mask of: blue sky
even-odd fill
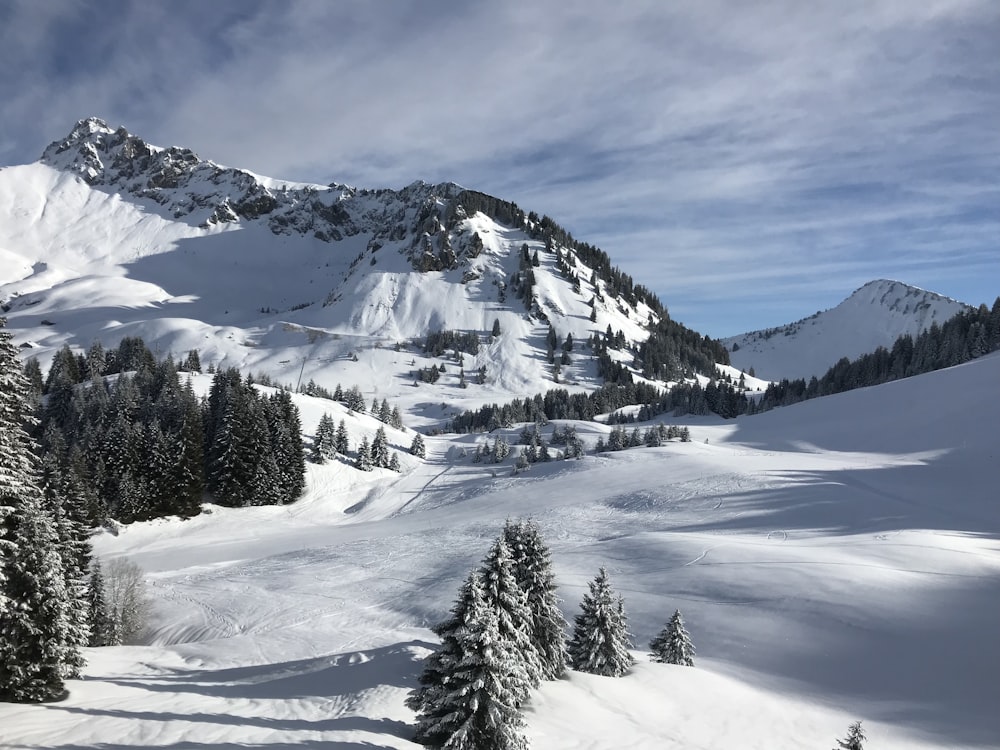
[[[682,0],[622,3],[525,1],[177,0],[165,3],[116,0],[5,0],[0,7],[0,165],[30,162],[81,118],[95,114],[158,145],[187,145],[205,158],[280,178],[379,187],[452,180],[550,215],[579,238],[602,247],[622,269],[658,293],[676,319],[715,337],[781,324],[829,307],[872,278],[894,278],[969,302],[993,302],[1000,290],[1000,3],[994,0],[840,0],[821,4],[793,0]]]

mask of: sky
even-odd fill
[[[1000,293],[1000,7],[996,0],[851,0],[812,4],[794,0],[684,0],[614,3],[552,0],[378,0],[173,0],[169,3],[116,0],[4,0],[0,5],[0,165],[30,163],[82,118],[96,115],[159,146],[187,146],[206,159],[281,179],[398,188],[416,180],[457,182],[552,217],[577,238],[603,248],[620,268],[657,293],[674,317],[711,337],[783,324],[835,305],[870,279],[893,278],[974,304],[991,303]]]

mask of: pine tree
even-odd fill
[[[407,696],[406,705],[421,716],[418,722],[415,739],[418,743],[439,747],[448,739],[447,734],[439,734],[432,729],[442,717],[447,714],[447,707],[442,705],[441,698],[451,671],[461,657],[460,644],[457,635],[459,629],[473,626],[470,616],[473,599],[482,599],[482,582],[478,571],[471,571],[460,588],[458,597],[451,609],[449,617],[431,629],[441,640],[440,647],[426,658],[423,671],[418,678],[418,686]]]
[[[506,438],[502,436],[498,436],[495,441],[492,451],[492,463],[500,463],[507,458],[510,453],[510,447]]]
[[[88,612],[90,623],[90,640],[88,645],[92,647],[101,647],[113,644],[113,624],[109,614],[105,597],[105,584],[99,559],[94,558],[92,562],[91,571],[88,588]]]
[[[842,740],[837,740],[839,747],[833,750],[863,750],[863,743],[867,738],[863,730],[861,721],[856,721],[850,725],[848,734],[846,738]]]
[[[359,388],[356,385],[351,387],[348,391],[344,393],[344,403],[349,410],[361,413],[365,412],[365,405],[364,398]]]
[[[362,471],[372,471],[373,468],[371,452],[371,448],[367,436],[363,436],[362,440],[359,446],[355,466],[358,469]]]
[[[426,450],[423,438],[418,432],[414,437],[410,447],[410,454],[422,459],[426,457]]]
[[[376,432],[371,445],[371,457],[373,466],[380,468],[387,468],[389,463],[389,451],[386,433],[384,428],[381,424]]]
[[[654,662],[688,666],[694,666],[693,656],[695,651],[688,632],[686,631],[680,611],[676,610],[674,614],[660,633],[650,642],[651,657]]]
[[[52,521],[57,540],[57,549],[63,564],[64,580],[70,619],[67,632],[68,657],[63,666],[63,676],[67,678],[78,678],[85,663],[81,650],[90,644],[90,625],[88,593],[88,573],[92,557],[89,529],[82,520],[85,510],[73,474],[65,474],[59,487],[46,502],[45,511]],[[78,507],[73,507],[71,503],[75,498]]]
[[[477,574],[472,573],[467,588],[468,605],[461,622],[449,636],[452,644],[449,655],[438,664],[444,678],[440,687],[425,693],[422,700],[411,703],[419,706],[417,741],[443,750],[527,750],[527,742],[522,732],[523,720],[517,710],[517,697],[510,691],[510,673],[517,672],[520,656],[500,633],[497,614],[485,600],[484,591]]]
[[[502,533],[492,546],[484,560],[481,572],[486,604],[497,614],[499,634],[520,657],[518,670],[510,675],[509,689],[518,706],[526,700],[530,690],[538,686],[543,672],[540,655],[532,639],[533,620],[526,593],[519,584],[514,572],[514,562],[509,547]]]
[[[345,455],[349,450],[349,438],[345,423],[346,422],[342,419],[339,423],[336,434],[335,442],[337,454]]]
[[[581,613],[576,616],[574,623],[574,631],[567,648],[570,666],[576,670],[605,676],[620,677],[628,672],[634,661],[629,651],[631,645],[627,628],[627,621],[621,597],[615,598],[605,570],[602,566],[597,577],[589,585],[589,592],[585,594],[581,606]]]
[[[76,598],[67,588],[67,576],[56,527],[38,483],[38,474],[33,443],[25,428],[29,410],[29,386],[4,321],[0,318],[0,483],[0,699],[35,702],[59,698],[64,694],[63,677],[82,664],[73,631]]]
[[[201,367],[200,358],[198,350],[194,349],[189,351],[184,361],[181,366],[181,369],[188,372],[201,372]]]
[[[14,553],[3,562],[6,569],[5,592],[9,605],[0,617],[0,700],[20,702],[40,702],[65,698],[64,676],[81,660],[71,633],[74,623],[71,594],[67,589],[64,565],[58,550],[58,534],[39,496],[35,494],[21,499],[13,535]]]
[[[525,594],[530,615],[529,634],[539,657],[542,679],[553,680],[561,678],[565,674],[566,656],[565,632],[566,622],[560,609],[551,564],[550,552],[542,537],[537,524],[532,521],[507,521],[502,534],[511,552],[514,577]]]
[[[271,443],[274,459],[278,466],[278,473],[281,503],[295,502],[305,489],[305,453],[303,444],[299,411],[288,392],[280,390],[268,398],[268,424],[271,434]]]
[[[330,460],[336,456],[337,452],[337,441],[336,428],[332,418],[328,413],[324,413],[321,417],[318,423],[313,442],[312,458],[315,462],[320,463]]]
[[[388,469],[395,472],[401,472],[401,467],[398,453],[392,452],[388,465]]]

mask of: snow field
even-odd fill
[[[428,438],[428,457],[400,477],[364,476],[336,464],[311,468],[305,499],[285,508],[218,509],[185,522],[163,520],[129,527],[94,540],[102,556],[128,555],[147,570],[156,613],[147,645],[91,650],[85,680],[71,683],[71,699],[51,706],[0,706],[5,745],[13,747],[288,747],[322,743],[327,748],[411,747],[404,699],[434,638],[426,628],[444,616],[466,571],[480,560],[507,517],[535,517],[551,547],[565,615],[571,619],[588,581],[603,563],[626,603],[640,664],[623,680],[579,675],[543,686],[525,710],[533,748],[790,748],[831,746],[853,720],[863,719],[872,748],[983,748],[995,746],[996,621],[1000,621],[1000,516],[989,457],[991,422],[966,409],[1000,373],[1000,356],[939,373],[792,407],[735,423],[691,423],[694,441],[531,467],[523,476],[460,456],[474,436]],[[698,652],[694,670],[646,663],[643,648],[676,608],[681,608]],[[907,433],[908,419],[934,421],[938,432]],[[954,433],[965,435],[966,443],[944,447]],[[915,400],[924,406],[918,419],[908,408]],[[942,498],[938,487],[948,484],[956,491]],[[952,398],[932,398],[945,387]]]

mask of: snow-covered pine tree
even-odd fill
[[[88,589],[88,597],[90,628],[90,640],[88,646],[97,647],[112,645],[113,639],[113,624],[110,617],[105,597],[105,583],[99,559],[95,557],[92,561]]]
[[[312,458],[314,462],[320,463],[330,460],[336,456],[337,452],[336,439],[336,428],[332,418],[328,413],[324,413],[319,420],[314,437],[313,443]]]
[[[453,645],[447,661],[441,664],[443,679],[440,686],[425,694],[426,701],[413,703],[420,706],[416,740],[431,747],[447,750],[527,750],[527,742],[522,732],[523,720],[517,710],[518,701],[510,688],[510,674],[517,671],[521,658],[512,644],[500,634],[497,614],[485,599],[483,588],[477,573],[472,573],[468,585],[468,605],[462,621],[449,636]]]
[[[355,385],[350,388],[344,395],[344,402],[349,410],[361,413],[365,413],[365,403],[364,398],[359,388]]]
[[[56,699],[64,694],[63,677],[82,662],[75,646],[73,608],[77,601],[67,589],[65,570],[56,527],[38,484],[38,472],[32,442],[24,426],[29,409],[29,387],[4,319],[0,318],[0,699],[32,702]]]
[[[387,469],[398,473],[401,471],[401,467],[398,453],[392,452]]]
[[[838,747],[833,750],[863,750],[863,743],[867,738],[863,730],[861,721],[856,721],[850,725],[847,737],[843,740],[837,739]]]
[[[492,451],[492,463],[500,463],[507,458],[510,453],[510,447],[507,439],[503,436],[498,436],[495,441]]]
[[[602,567],[598,575],[589,585],[589,591],[581,601],[581,613],[575,617],[573,635],[567,646],[570,666],[576,670],[604,676],[620,677],[626,674],[634,662],[629,650],[631,646],[622,598],[616,598],[609,582],[606,570]]]
[[[265,402],[268,407],[268,423],[271,434],[272,451],[279,470],[278,479],[280,486],[281,502],[292,502],[298,499],[305,488],[305,454],[302,440],[301,425],[298,409],[292,401],[290,394],[282,389],[271,395]]]
[[[343,419],[338,424],[335,441],[336,448],[336,452],[342,455],[346,455],[349,450],[349,438],[345,422]]]
[[[4,561],[6,572],[5,593],[10,603],[0,618],[0,700],[19,702],[41,702],[62,699],[66,694],[63,679],[81,662],[73,635],[74,619],[72,606],[75,602],[67,586],[64,565],[59,552],[57,531],[38,493],[23,497],[18,504],[16,521],[13,525],[14,553]]]
[[[688,632],[686,631],[680,611],[676,610],[674,614],[662,630],[650,643],[650,656],[654,662],[688,666],[694,666],[693,658],[695,651]]]
[[[514,576],[526,596],[531,619],[530,635],[539,656],[542,679],[553,680],[561,678],[565,674],[566,657],[565,630],[567,624],[558,605],[550,552],[541,535],[538,525],[533,521],[513,521],[507,520],[503,532],[503,536],[511,552]]]
[[[371,445],[371,454],[373,466],[380,468],[387,468],[389,461],[389,451],[386,432],[383,425],[380,425],[376,432]]]
[[[620,451],[625,449],[628,445],[629,440],[627,435],[624,430],[620,425],[616,425],[609,434],[606,448],[610,451]]]
[[[418,432],[414,437],[410,447],[410,454],[422,459],[426,457],[426,450],[423,438]]]
[[[543,672],[540,655],[533,640],[533,620],[526,592],[521,588],[515,575],[513,557],[502,533],[492,546],[483,561],[481,572],[486,603],[497,615],[499,634],[519,656],[519,669],[511,672],[509,688],[517,705],[523,703],[532,689],[539,685]]]
[[[364,435],[359,446],[355,466],[358,469],[362,471],[372,471],[373,468],[371,452],[371,448],[367,436]]]
[[[406,705],[420,716],[415,733],[415,741],[422,744],[439,747],[449,738],[434,729],[440,720],[451,709],[442,704],[441,699],[447,680],[461,656],[459,640],[456,636],[459,629],[471,627],[470,615],[473,598],[482,599],[482,582],[478,570],[473,570],[467,577],[460,588],[457,600],[453,604],[449,617],[431,629],[442,640],[437,649],[425,659],[424,668],[418,679],[418,686],[406,697]]]
[[[81,650],[90,644],[90,625],[88,593],[88,573],[92,557],[89,530],[82,520],[83,506],[75,512],[69,501],[70,497],[79,493],[71,489],[73,477],[68,474],[62,488],[47,499],[45,510],[52,520],[57,537],[59,554],[62,559],[70,621],[68,633],[69,660],[64,664],[63,677],[68,678],[80,677],[80,670],[85,663]]]

